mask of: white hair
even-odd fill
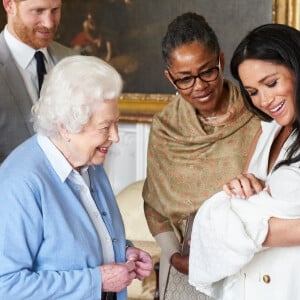
[[[114,68],[104,61],[96,57],[75,55],[62,59],[46,76],[41,91],[41,95],[39,101],[35,103],[32,109],[32,118],[34,130],[47,136],[58,136],[59,132],[59,126],[63,125],[68,131],[73,133],[80,132],[82,128],[89,120],[92,114],[92,109],[95,103],[119,98],[123,85],[121,77]]]

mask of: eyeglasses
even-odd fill
[[[169,71],[168,71],[171,78],[173,82],[176,86],[178,89],[185,90],[193,87],[195,83],[197,78],[201,79],[204,82],[210,82],[215,81],[218,77],[220,69],[220,58],[219,58],[217,66],[214,67],[206,70],[206,71],[201,72],[197,75],[193,76],[187,76],[182,78],[176,79],[173,78]]]

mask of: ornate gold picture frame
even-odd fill
[[[298,0],[273,0],[273,22],[276,23],[286,24],[296,28],[299,30],[300,28],[300,1]]]

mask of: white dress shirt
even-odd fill
[[[38,86],[37,70],[36,61],[34,57],[36,50],[32,48],[18,39],[9,32],[6,25],[4,29],[4,37],[10,51],[23,78],[27,89],[30,96],[34,104],[38,99],[38,95],[39,91]],[[47,48],[37,49],[44,53],[46,71],[48,71],[54,66],[54,62],[47,50]]]

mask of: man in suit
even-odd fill
[[[48,71],[61,59],[67,56],[76,54],[71,50],[53,41],[54,36],[57,30],[60,21],[61,13],[61,0],[3,0],[3,5],[7,15],[7,23],[4,29],[0,34],[0,163],[4,160],[9,153],[18,145],[33,134],[33,130],[30,120],[30,111],[33,103],[38,100],[39,88],[37,73],[37,63],[34,57],[36,50],[41,50],[46,70]]]

